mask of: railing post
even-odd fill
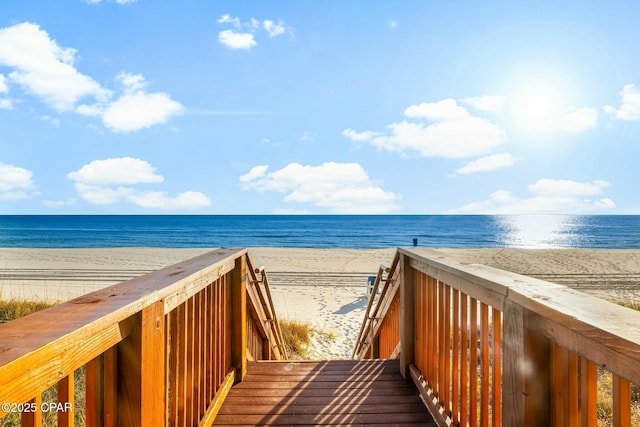
[[[235,266],[231,275],[231,311],[232,315],[231,328],[231,359],[232,365],[236,370],[236,382],[241,382],[245,375],[247,367],[246,362],[247,343],[246,292],[246,255],[243,255],[235,260]]]
[[[409,266],[408,258],[401,254],[399,260],[400,272],[399,276],[400,284],[400,340],[401,344],[400,351],[400,372],[405,379],[410,378],[409,366],[414,362],[414,299],[415,277],[415,270]]]
[[[529,312],[507,298],[504,305],[503,324],[503,352],[504,362],[503,367],[502,396],[503,426],[533,426],[550,425],[550,370],[549,366],[550,350],[549,341],[535,326]]]
[[[131,333],[127,338],[118,345],[118,360],[117,367],[118,389],[117,425],[137,426],[166,425],[165,417],[166,413],[165,356],[165,338],[164,301],[159,301],[147,307],[138,314]]]

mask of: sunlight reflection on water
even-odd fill
[[[499,241],[503,242],[505,247],[540,248],[559,248],[580,247],[584,238],[579,231],[585,226],[584,217],[569,215],[519,215],[515,216],[494,216],[500,235]]]

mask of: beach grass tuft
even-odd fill
[[[279,322],[288,356],[292,359],[306,359],[309,355],[308,349],[310,344],[312,335],[314,330],[309,323],[295,320],[281,320]]]
[[[11,300],[0,300],[0,323],[4,323],[33,313],[50,307],[54,305],[50,303],[38,301],[26,301],[13,299]]]

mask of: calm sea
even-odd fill
[[[465,215],[200,215],[136,215],[34,216],[0,216],[0,247],[80,248],[141,246],[156,247],[240,247],[263,246],[328,248],[375,248],[412,246],[415,238],[418,247],[471,247],[596,248],[640,248],[640,216],[515,215],[505,216]]]

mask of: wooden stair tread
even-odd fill
[[[243,382],[233,387],[216,418],[214,425],[219,426],[243,425],[334,426],[365,425],[406,426],[435,426],[433,420],[412,383],[401,377],[398,360],[341,360],[337,361],[312,361],[250,362]]]

